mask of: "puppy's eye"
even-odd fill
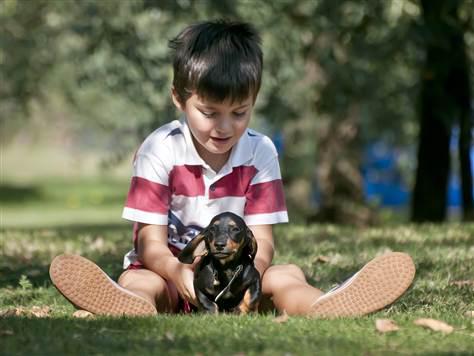
[[[239,233],[241,230],[239,227],[235,226],[231,228],[231,232],[235,233]]]

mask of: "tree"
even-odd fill
[[[45,95],[43,81],[48,74],[50,69],[56,62],[56,41],[59,34],[58,30],[47,16],[50,12],[50,3],[46,0],[40,0],[29,2],[17,0],[7,0],[0,2],[0,72],[1,76],[0,93],[0,139],[4,142],[9,139],[18,128],[24,123],[23,119],[28,115],[29,102],[33,98]]]
[[[311,199],[313,186],[317,186],[322,200],[317,208],[319,217],[333,222],[356,223],[371,220],[371,211],[364,200],[362,181],[359,171],[362,149],[367,142],[380,139],[393,144],[413,144],[417,131],[415,106],[420,84],[417,76],[422,54],[416,41],[421,31],[412,24],[420,17],[420,3],[415,0],[389,0],[382,2],[357,2],[350,0],[262,0],[258,1],[242,0],[177,1],[127,0],[120,1],[78,0],[49,1],[5,0],[0,3],[0,61],[2,65],[2,84],[0,88],[0,112],[3,121],[12,115],[5,114],[6,108],[27,107],[32,98],[44,97],[52,94],[64,96],[74,107],[74,120],[84,128],[89,143],[93,134],[101,144],[111,147],[107,162],[113,163],[128,156],[152,129],[176,116],[170,101],[171,68],[167,41],[186,25],[200,20],[223,17],[248,21],[255,25],[263,37],[264,56],[264,78],[253,121],[255,127],[269,134],[280,129],[285,139],[285,150],[281,156],[284,180],[289,193],[288,202],[299,214],[316,215]],[[470,145],[470,119],[465,119],[461,128],[463,153]],[[472,1],[465,1],[465,13],[473,13]],[[467,187],[470,178],[463,178],[463,184]]]
[[[450,142],[453,123],[458,122],[461,128],[460,149],[464,211],[465,217],[472,213],[473,205],[472,198],[472,175],[469,159],[471,127],[470,122],[470,99],[469,72],[464,39],[464,28],[459,16],[462,0],[422,0],[423,18],[426,42],[426,57],[425,64],[422,70],[422,82],[419,145],[418,152],[418,165],[416,175],[416,181],[413,195],[412,220],[416,222],[430,221],[437,222],[442,222],[446,218],[447,198],[447,187],[450,169]]]

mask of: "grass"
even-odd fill
[[[0,188],[2,227],[0,239],[0,310],[19,308],[27,311],[26,315],[0,317],[0,354],[12,355],[21,354],[120,354],[140,355],[157,354],[182,355],[283,355],[438,354],[474,354],[474,319],[464,316],[464,312],[474,310],[474,224],[419,225],[397,225],[363,229],[329,225],[294,225],[278,226],[275,231],[277,253],[274,263],[295,263],[302,267],[310,282],[324,289],[328,289],[354,272],[370,259],[389,250],[409,252],[415,260],[418,271],[413,286],[397,303],[375,314],[360,318],[347,318],[332,320],[315,320],[303,317],[290,317],[285,323],[276,323],[274,314],[248,316],[162,315],[155,318],[109,318],[79,319],[71,317],[75,309],[52,287],[48,274],[49,263],[54,256],[63,252],[78,253],[95,261],[114,279],[119,275],[123,254],[131,248],[131,226],[119,220],[120,209],[127,187],[127,182],[90,181],[66,183],[58,181],[41,183],[35,186],[4,186]],[[450,335],[414,326],[413,321],[421,317],[435,318],[451,324],[455,329]],[[375,319],[390,318],[399,325],[400,331],[384,334],[375,331]],[[48,306],[52,309],[48,317],[38,318],[28,313],[36,306]],[[19,203],[15,197],[22,197]]]
[[[128,182],[124,180],[88,178],[77,180],[55,178],[38,180],[33,183],[29,182],[13,183],[4,183],[0,185],[0,200],[1,204],[0,217],[2,227],[16,227],[53,226],[69,224],[84,224],[121,223],[120,218],[122,206],[125,200],[128,187]]]

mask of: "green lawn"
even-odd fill
[[[363,229],[325,225],[297,225],[277,226],[275,234],[277,252],[275,263],[296,263],[302,267],[311,283],[326,289],[350,275],[371,258],[390,250],[409,252],[415,260],[418,271],[413,286],[397,303],[382,311],[366,317],[331,320],[317,320],[293,316],[283,323],[276,323],[272,314],[240,317],[228,315],[215,317],[200,315],[164,315],[153,318],[109,318],[79,319],[71,317],[75,309],[52,287],[48,274],[49,263],[54,256],[64,252],[81,254],[95,261],[114,278],[119,276],[123,254],[131,247],[131,226],[120,219],[120,209],[126,194],[127,182],[90,181],[84,182],[49,182],[31,186],[3,185],[0,189],[2,231],[0,239],[0,312],[11,311],[0,318],[0,354],[12,355],[21,354],[119,354],[142,355],[150,354],[191,355],[281,355],[442,354],[474,354],[474,319],[463,314],[474,309],[474,224],[419,225],[400,225]],[[449,334],[427,330],[412,323],[418,318],[435,318],[454,326],[454,331]],[[375,331],[375,319],[390,318],[398,324],[400,331],[384,334]],[[38,318],[31,314],[34,307],[51,307],[48,317]],[[19,316],[11,315],[14,308],[19,308]]]

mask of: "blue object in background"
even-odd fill
[[[448,189],[448,206],[453,208],[457,208],[462,206],[461,197],[461,181],[460,177],[459,172],[452,172],[449,178]],[[452,166],[459,162],[454,162],[453,159],[458,160],[459,132],[459,127],[453,127],[452,134],[450,143],[451,161]],[[471,171],[474,176],[474,146],[472,146],[470,150],[470,155]],[[474,196],[474,183],[472,195]],[[474,128],[471,134],[474,135]],[[459,166],[459,164],[456,165]]]
[[[376,202],[380,206],[384,207],[399,208],[408,207],[410,203],[411,193],[411,188],[404,181],[400,166],[400,160],[402,155],[406,157],[413,162],[413,167],[415,167],[416,157],[414,151],[407,148],[402,149],[393,147],[382,141],[378,141],[367,145],[363,153],[363,159],[361,171],[365,196],[368,201]],[[448,208],[460,208],[462,204],[461,201],[461,186],[459,172],[452,171],[449,179],[447,192],[448,204]],[[457,152],[458,148],[459,132],[459,128],[454,128],[452,134],[450,146],[452,161],[452,165],[458,158]],[[282,155],[284,150],[284,137],[282,131],[276,131],[271,137],[279,155]],[[312,201],[317,204],[321,199],[316,182],[312,183]],[[474,175],[474,145],[470,151],[471,164],[471,168]],[[415,170],[409,173],[415,175]]]
[[[282,131],[278,131],[274,132],[271,138],[275,146],[277,151],[280,156],[283,154],[284,148],[284,137]]]
[[[409,204],[410,195],[409,190],[403,180],[398,164],[399,154],[396,150],[382,142],[376,142],[367,146],[364,153],[363,165],[361,171],[363,179],[364,189],[367,200],[372,201],[376,201],[380,206],[395,207],[400,207]]]
[[[399,150],[382,142],[374,142],[366,147],[364,154],[363,163],[361,170],[366,198],[370,201],[376,201],[380,206],[391,207],[401,207],[408,206],[410,202],[410,188],[403,181],[399,166],[400,152]],[[449,179],[447,191],[448,207],[453,208],[457,208],[461,207],[461,185],[459,172],[452,171]],[[458,156],[457,152],[458,148],[459,130],[454,127],[450,144],[452,163],[456,162]],[[470,152],[472,173],[474,173],[474,145]],[[415,160],[416,158],[412,152],[410,159]],[[473,197],[474,195],[474,186],[473,188]]]

